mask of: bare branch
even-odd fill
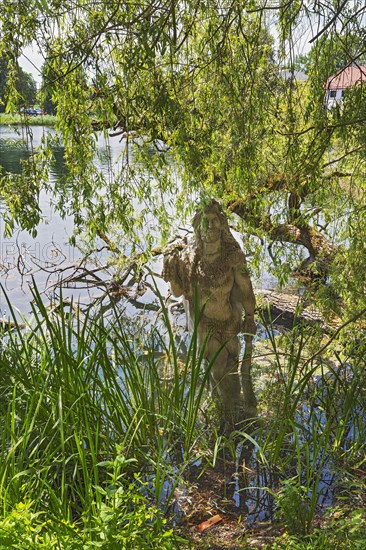
[[[344,0],[344,1],[341,5],[337,11],[327,24],[309,41],[309,43],[313,43],[315,41],[323,34],[327,31],[330,26],[334,24],[339,16],[346,5],[348,1],[349,0]]]

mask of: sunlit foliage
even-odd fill
[[[101,0],[43,2],[35,0],[26,5],[5,0],[2,14],[0,52],[12,70],[26,45],[36,44],[44,56],[43,93],[57,108],[57,129],[64,145],[67,176],[58,182],[54,192],[62,214],[73,214],[77,225],[94,236],[117,226],[129,249],[147,250],[157,241],[172,235],[175,226],[194,209],[197,200],[214,196],[241,218],[240,229],[250,235],[252,252],[260,243],[270,245],[272,266],[281,282],[296,268],[305,278],[333,284],[340,298],[363,303],[365,286],[357,274],[366,267],[362,233],[365,209],[365,86],[349,89],[342,103],[330,110],[325,103],[325,85],[327,78],[342,66],[361,62],[365,55],[363,49],[365,7],[359,2],[257,2],[177,1],[118,2]],[[93,163],[98,131],[122,140],[119,173],[106,178]],[[16,221],[23,221],[13,203],[14,185],[5,173],[2,194]],[[298,81],[294,72],[305,53],[308,80]],[[37,194],[27,199],[33,212],[25,227],[37,222]],[[29,190],[46,186],[47,171],[43,165],[44,182],[39,176],[39,170],[32,170],[38,185],[27,183]],[[16,91],[10,80],[7,109],[17,109]],[[30,169],[23,176],[30,183]],[[19,181],[19,194],[25,184]]]

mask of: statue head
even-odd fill
[[[213,243],[220,242],[220,240],[230,234],[228,222],[220,204],[216,200],[212,199],[202,210],[200,209],[195,215],[192,222],[196,238],[199,243]]]

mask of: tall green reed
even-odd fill
[[[267,332],[273,352],[271,373],[272,379],[264,390],[267,409],[266,419],[251,436],[243,434],[244,439],[255,444],[258,450],[257,455],[272,479],[272,485],[267,488],[275,499],[279,515],[287,524],[290,531],[305,533],[309,532],[316,512],[323,506],[331,503],[334,484],[337,477],[342,478],[342,474],[348,463],[359,460],[365,452],[366,418],[365,396],[364,391],[366,373],[362,353],[348,358],[341,334],[333,350],[328,356],[320,356],[312,351],[318,346],[322,336],[322,331],[300,325],[296,319],[293,329],[280,337],[276,336],[271,326],[267,324]],[[344,350],[340,356],[340,347]]]
[[[74,304],[65,304],[61,295],[59,308],[49,308],[44,305],[38,290],[33,288],[32,319],[23,331],[9,302],[14,328],[3,335],[0,356],[1,425],[0,430],[0,514],[5,516],[21,502],[32,500],[34,510],[46,510],[50,516],[90,527],[100,515],[106,496],[100,488],[110,483],[108,465],[121,455],[128,465],[124,480],[135,483],[146,497],[165,510],[170,503],[182,472],[196,457],[196,449],[205,442],[199,420],[199,413],[209,369],[204,368],[203,350],[199,348],[195,326],[186,357],[179,358],[179,344],[170,325],[166,308],[160,296],[162,317],[166,333],[153,327],[144,334],[137,334],[130,330],[130,324],[116,307],[108,321],[100,315],[82,314]],[[162,371],[170,372],[169,380],[163,380]],[[163,353],[163,365],[161,356],[153,352],[158,347]]]

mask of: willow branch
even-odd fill
[[[334,24],[337,19],[346,5],[347,5],[348,0],[344,0],[344,1],[329,22],[309,41],[309,43],[313,43],[315,41],[326,32],[331,25]]]

